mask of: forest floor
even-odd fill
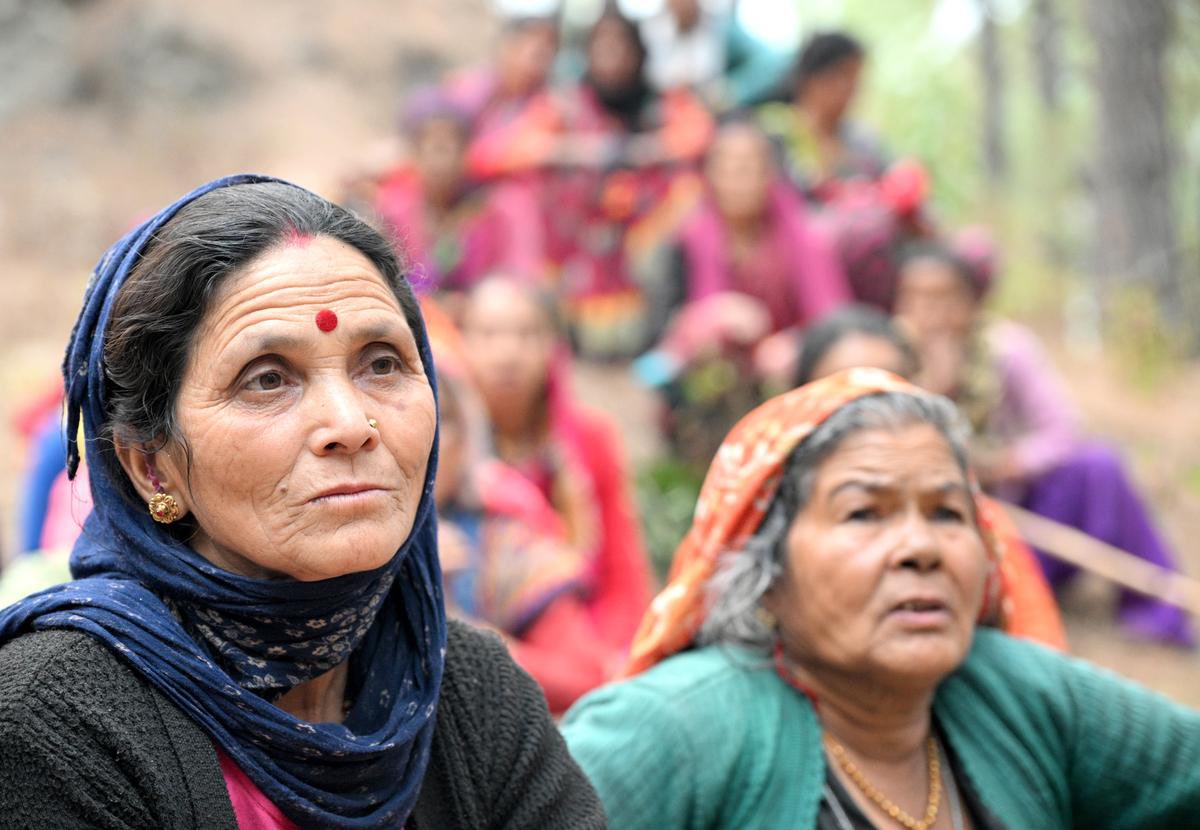
[[[281,0],[249,5],[230,0],[180,6],[167,0],[49,0],[24,6],[30,19],[0,35],[0,55],[10,37],[24,37],[32,50],[0,92],[0,350],[0,442],[14,450],[0,454],[0,546],[10,551],[23,457],[11,415],[54,380],[89,270],[104,248],[137,219],[204,181],[230,172],[255,171],[284,176],[335,198],[347,172],[368,165],[394,129],[400,89],[452,65],[465,65],[484,56],[494,27],[487,20],[484,0],[439,0],[437,4],[372,0],[337,7],[314,0]],[[1092,431],[1122,447],[1188,573],[1200,572],[1200,365],[1171,368],[1148,389],[1109,355],[1072,355],[1061,348],[1054,324],[1038,324]],[[1200,656],[1126,640],[1111,622],[1114,592],[1098,578],[1084,578],[1063,598],[1072,652],[1125,674],[1191,705],[1200,706]],[[580,366],[575,380],[580,394],[618,419],[636,467],[655,457],[655,401],[620,368]]]

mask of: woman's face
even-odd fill
[[[497,63],[497,71],[500,84],[507,93],[514,96],[529,94],[544,85],[552,67],[557,49],[557,32],[553,22],[548,21],[527,25],[506,34],[501,45]]]
[[[884,337],[863,333],[853,332],[842,337],[829,347],[813,368],[812,376],[813,380],[828,376],[849,368],[867,367],[883,369],[906,378],[913,371],[908,360],[902,351],[892,342]]]
[[[427,191],[437,196],[456,194],[461,187],[465,174],[465,138],[462,125],[451,118],[429,118],[418,130],[414,146],[414,164]]]
[[[898,280],[896,304],[896,315],[912,328],[919,341],[927,341],[932,338],[949,337],[956,339],[965,339],[973,327],[978,310],[978,301],[971,289],[952,266],[934,257],[918,257],[908,261],[902,268]]]
[[[252,576],[318,580],[376,568],[386,563],[409,536],[420,500],[436,425],[434,401],[412,333],[394,295],[372,263],[350,245],[327,237],[302,237],[264,252],[225,284],[199,327],[177,401],[177,419],[192,452],[190,476],[182,449],[170,446],[153,459],[160,476],[200,527],[192,543],[200,554],[224,569]],[[336,314],[336,326],[327,332],[315,320],[326,311]]]
[[[633,86],[642,68],[638,49],[629,32],[619,21],[611,18],[601,18],[594,27],[588,47],[588,75],[599,88],[610,91],[618,91]]]
[[[848,57],[834,66],[809,79],[804,85],[801,95],[807,104],[820,111],[830,120],[836,122],[842,120],[853,104],[859,90],[865,61],[860,57]]]
[[[965,659],[982,605],[989,563],[975,522],[970,492],[947,442],[933,425],[918,424],[894,430],[864,430],[849,436],[818,468],[809,502],[795,519],[786,538],[787,553],[783,575],[764,600],[767,608],[778,618],[785,653],[804,670],[861,676],[888,688],[930,688]]]
[[[755,128],[745,125],[735,125],[724,128],[718,135],[708,155],[705,170],[718,210],[727,221],[737,222],[758,219],[766,211],[771,175],[771,157],[767,139]]]
[[[535,404],[544,393],[556,344],[554,333],[544,311],[529,292],[506,280],[489,280],[479,285],[468,300],[464,312],[462,329],[467,352],[476,381],[494,420],[504,425],[533,416]]]

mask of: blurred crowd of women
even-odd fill
[[[729,427],[766,397],[851,366],[883,367],[955,401],[976,430],[971,461],[990,493],[1170,569],[1176,566],[1170,549],[1116,450],[1085,433],[1063,385],[1029,329],[989,314],[987,303],[1002,261],[985,231],[948,229],[932,216],[928,179],[919,163],[892,158],[877,135],[852,116],[869,58],[867,47],[846,32],[815,33],[795,56],[779,54],[697,0],[669,0],[660,14],[637,24],[608,5],[581,39],[565,37],[555,16],[506,20],[491,62],[457,71],[405,98],[401,123],[406,153],[392,168],[354,178],[341,198],[391,234],[422,300],[440,379],[439,545],[450,612],[501,632],[558,713],[618,673],[656,586],[621,437],[610,418],[581,404],[572,389],[573,359],[622,365],[662,399],[660,429],[673,457],[702,473]],[[87,510],[86,484],[65,482],[58,391],[51,391],[21,416],[30,449],[19,544],[28,552],[67,547]],[[1131,634],[1190,648],[1194,634],[1183,611],[1132,592],[1120,598],[1120,622]],[[1057,588],[1073,576],[1073,569],[1039,552],[1046,579]]]

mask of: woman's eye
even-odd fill
[[[862,507],[849,511],[844,518],[845,521],[869,521],[877,518],[877,511],[872,507]]]
[[[372,373],[376,375],[385,375],[400,369],[399,362],[395,357],[389,356],[381,356],[371,361],[370,368]]]
[[[255,391],[273,391],[282,387],[284,380],[282,373],[277,371],[268,371],[255,376],[248,384],[248,387]]]
[[[960,522],[964,521],[964,516],[963,512],[956,508],[947,506],[941,506],[935,509],[933,516],[934,520],[941,521]]]

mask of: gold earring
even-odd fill
[[[173,496],[164,492],[159,492],[150,498],[148,505],[149,511],[153,519],[157,522],[167,524],[177,521],[182,516],[179,504]]]
[[[372,418],[368,418],[367,422],[369,427],[374,430],[378,430],[378,423],[376,419]]]
[[[757,621],[765,628],[769,631],[774,632],[778,626],[778,621],[775,615],[760,605],[755,608],[754,614]]]

